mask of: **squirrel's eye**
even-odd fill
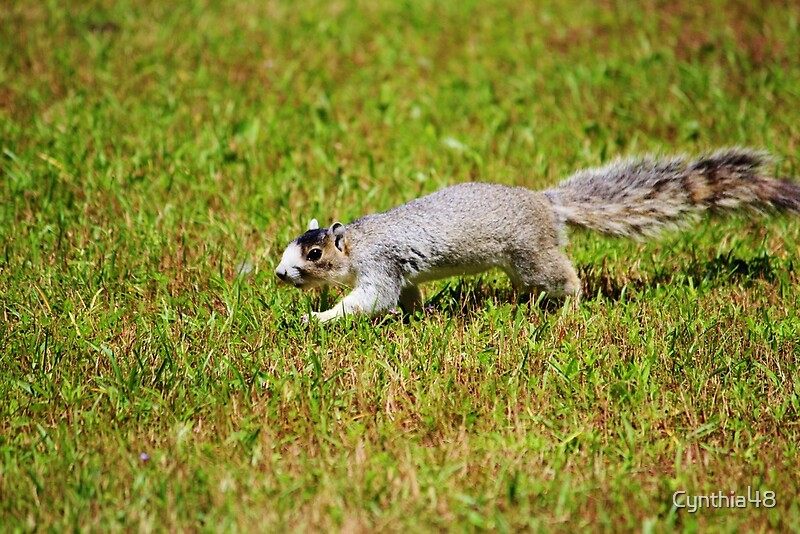
[[[322,255],[322,250],[318,248],[314,248],[309,252],[307,256],[307,260],[312,261],[316,261],[320,259]]]

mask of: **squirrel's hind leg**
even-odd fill
[[[505,269],[517,291],[524,294],[531,294],[539,292],[545,292],[548,298],[561,298],[569,296],[580,298],[582,291],[582,285],[570,260],[561,251],[553,251],[548,254],[538,254],[536,261],[532,261],[530,254],[515,255],[510,263]]]
[[[404,313],[410,314],[423,309],[423,299],[419,288],[416,285],[410,284],[402,288],[399,299],[399,303]]]

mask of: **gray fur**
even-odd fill
[[[770,161],[767,153],[734,148],[719,151],[695,160],[679,157],[664,159],[647,158],[619,160],[600,168],[579,171],[556,188],[545,193],[553,202],[555,211],[569,223],[607,234],[639,238],[657,235],[665,229],[679,227],[698,219],[705,210],[724,211],[746,208],[758,210],[774,209],[795,212],[800,212],[800,188],[791,182],[763,176],[763,168]]]
[[[800,212],[800,187],[791,182],[762,176],[767,154],[743,149],[728,149],[691,161],[681,157],[658,159],[650,157],[617,161],[601,168],[579,171],[554,189],[542,192],[488,183],[464,183],[446,188],[381,213],[364,216],[346,225],[335,223],[328,229],[311,229],[289,245],[276,272],[280,278],[301,288],[329,284],[352,285],[355,289],[331,310],[314,314],[321,322],[352,313],[382,313],[400,304],[407,311],[420,308],[423,300],[417,284],[454,275],[477,273],[496,267],[506,272],[517,290],[526,293],[543,291],[550,296],[580,296],[581,286],[575,270],[563,252],[565,223],[586,227],[608,234],[635,237],[651,236],[695,219],[705,210],[729,210],[744,207]],[[312,262],[309,252],[314,247],[324,249],[322,257]]]

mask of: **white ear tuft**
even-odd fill
[[[319,228],[319,225],[317,220],[315,219],[311,219],[308,225],[308,230],[315,230]]]

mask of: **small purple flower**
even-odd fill
[[[150,458],[148,454],[144,452],[142,452],[139,457],[142,462],[146,462],[150,460]]]

